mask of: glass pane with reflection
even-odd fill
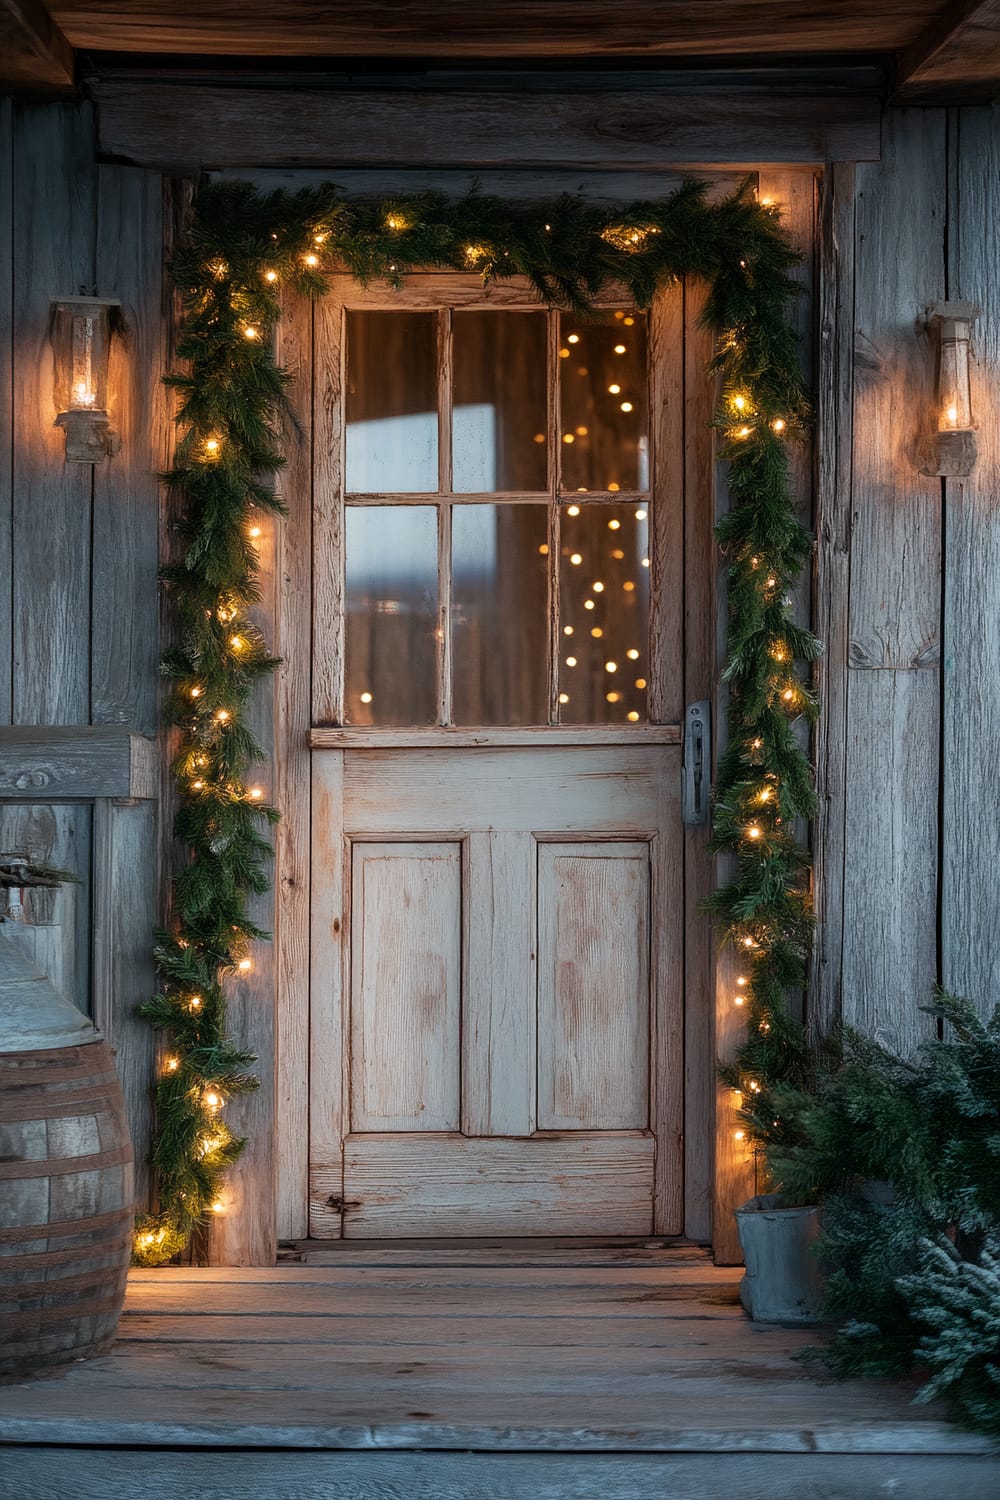
[[[560,722],[572,724],[638,723],[647,720],[649,583],[648,520],[646,506],[570,502],[561,505],[560,580],[561,627],[559,677]]]
[[[348,310],[347,315],[346,362],[346,491],[355,493],[434,492],[438,489],[437,315],[432,312]]]
[[[345,535],[346,598],[346,648],[345,721],[357,725],[426,725],[437,721],[437,651],[438,615],[437,514],[435,506],[347,507]]]
[[[644,314],[619,312],[603,316],[600,322],[584,322],[564,313],[560,315],[559,367],[561,394],[560,430],[561,484],[563,492],[648,489],[647,328]]]
[[[547,487],[547,393],[546,316],[545,312],[487,311],[456,311],[453,316],[453,487],[457,493],[486,493],[494,491],[544,491]]]
[[[527,725],[548,723],[548,655],[547,651],[548,575],[547,509],[546,505],[455,505],[452,511],[452,578],[453,719],[462,725]]]

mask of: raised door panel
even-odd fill
[[[582,844],[540,844],[538,851],[538,1128],[546,1130],[584,1129],[603,1130],[644,1129],[649,1123],[650,972],[649,968],[650,846],[645,842],[615,842]]]
[[[354,1131],[450,1131],[460,1127],[460,1090],[462,853],[459,843],[358,843],[352,850],[351,1127]]]

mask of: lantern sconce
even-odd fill
[[[65,430],[66,462],[96,464],[118,449],[117,435],[111,429],[107,408],[108,364],[112,322],[121,304],[117,299],[77,296],[52,300],[50,334],[54,356],[54,394],[57,413],[55,425]]]
[[[936,382],[936,429],[921,443],[919,469],[924,474],[943,477],[959,477],[971,475],[977,455],[971,399],[970,372],[970,339],[978,308],[969,301],[944,301],[931,308],[927,327],[936,343],[937,361]]]

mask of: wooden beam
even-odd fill
[[[945,102],[974,99],[990,99],[1000,96],[1000,0],[953,0],[929,26],[900,56],[897,74],[897,94],[908,102]]]
[[[72,88],[74,81],[74,63],[73,50],[41,0],[0,0],[0,87],[8,91],[64,90]]]
[[[679,164],[806,163],[879,158],[880,104],[872,99],[671,93],[651,88],[636,92],[544,93],[321,90],[156,84],[138,79],[106,79],[96,84],[100,154],[122,161],[171,168],[273,166],[367,167],[399,165],[480,168],[512,165],[626,168],[661,167]]]

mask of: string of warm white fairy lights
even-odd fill
[[[178,619],[178,644],[164,655],[179,810],[174,830],[189,857],[173,884],[170,918],[156,945],[161,989],[141,1010],[167,1040],[156,1087],[157,1208],[138,1223],[134,1254],[142,1265],[168,1261],[223,1206],[222,1177],[244,1147],[221,1119],[227,1100],[255,1084],[250,1058],[227,1037],[226,992],[253,964],[253,945],[266,936],[247,916],[247,897],[268,886],[266,823],[278,814],[250,773],[264,758],[245,718],[253,690],[276,666],[250,614],[258,596],[256,541],[281,508],[267,481],[282,465],[279,436],[287,379],[271,352],[283,293],[322,296],[330,269],[397,282],[414,268],[475,269],[486,281],[524,275],[545,303],[585,313],[600,290],[617,285],[642,309],[662,284],[686,275],[708,282],[705,320],[719,335],[713,369],[722,391],[717,417],[734,507],[718,531],[729,565],[729,742],[718,768],[714,848],[733,857],[733,874],[710,903],[724,928],[748,956],[735,1001],[746,1007],[748,1039],[735,1068],[751,1136],[764,1130],[771,1084],[799,1066],[802,1038],[785,1005],[785,989],[802,982],[810,931],[806,854],[793,837],[794,821],[812,810],[811,768],[793,730],[796,719],[816,713],[815,700],[795,664],[815,657],[818,643],[791,619],[787,597],[810,547],[787,483],[787,440],[804,424],[806,409],[789,309],[797,289],[791,274],[797,258],[780,225],[778,209],[758,203],[750,187],[714,203],[697,182],[687,182],[668,198],[612,212],[572,196],[548,205],[514,205],[475,193],[453,201],[431,193],[384,202],[345,202],[333,188],[261,196],[248,183],[213,183],[200,191],[184,246],[171,267],[185,307],[178,357],[188,368],[167,378],[178,393],[180,437],[168,482],[182,499],[178,557],[164,573]]]

